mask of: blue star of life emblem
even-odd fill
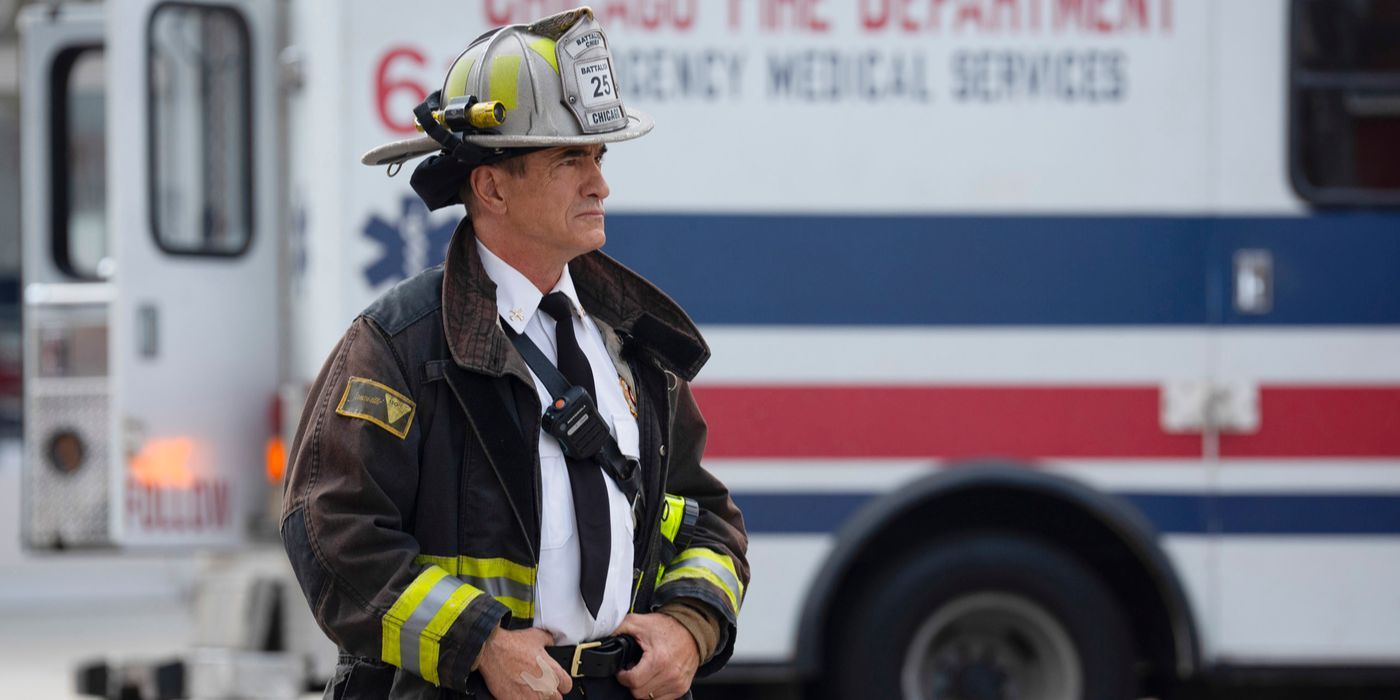
[[[412,195],[405,195],[401,201],[401,211],[398,221],[389,221],[377,215],[372,215],[364,226],[363,234],[378,244],[381,254],[364,269],[365,278],[371,287],[400,281],[422,270],[443,262],[449,242],[456,227],[456,221],[450,218],[435,222],[420,199]]]

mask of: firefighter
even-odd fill
[[[426,135],[371,150],[365,162],[397,164],[430,153],[413,171],[412,186],[432,210],[462,202],[467,208],[443,263],[395,286],[356,318],[330,355],[312,388],[292,450],[280,529],[286,550],[317,621],[342,652],[327,698],[672,698],[688,696],[692,679],[719,669],[733,652],[736,622],[749,577],[743,521],[726,488],[700,465],[706,430],[689,386],[710,350],[685,312],[655,287],[598,250],[604,241],[603,203],[610,191],[600,169],[606,144],[644,136],[654,123],[618,98],[607,38],[589,8],[579,8],[529,24],[500,27],[473,41],[450,69],[442,88],[414,111]]]

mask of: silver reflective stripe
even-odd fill
[[[461,580],[487,593],[495,598],[506,597],[513,598],[530,603],[533,594],[531,586],[508,578],[500,577],[479,578],[474,576],[462,575]]]
[[[400,660],[403,668],[419,676],[423,676],[420,666],[420,648],[422,640],[422,633],[432,619],[445,603],[451,594],[461,585],[460,581],[447,575],[437,582],[428,592],[403,625],[400,640]]]
[[[667,567],[667,573],[686,567],[704,568],[717,576],[728,586],[730,591],[735,597],[736,601],[741,600],[742,594],[742,589],[735,575],[721,564],[705,557],[690,557],[673,563]]]

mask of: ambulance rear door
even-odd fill
[[[112,430],[127,466],[115,479],[114,529],[123,545],[198,546],[236,543],[246,534],[248,519],[266,502],[265,443],[273,429],[269,415],[279,382],[279,304],[278,159],[275,5],[271,0],[199,1],[119,0],[108,3],[107,47],[113,74],[123,87],[110,101],[109,211],[114,234],[116,292],[110,313],[114,394]]]

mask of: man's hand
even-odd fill
[[[689,690],[699,664],[697,645],[690,633],[675,619],[665,614],[628,614],[615,633],[632,635],[640,644],[644,654],[636,666],[617,675],[617,679],[632,692],[634,698],[646,700],[673,700],[682,696]]]
[[[573,684],[567,673],[546,653],[544,647],[553,643],[553,636],[548,631],[537,628],[519,630],[495,629],[482,648],[478,669],[483,676],[492,695],[501,700],[561,700],[563,694],[570,692]]]

